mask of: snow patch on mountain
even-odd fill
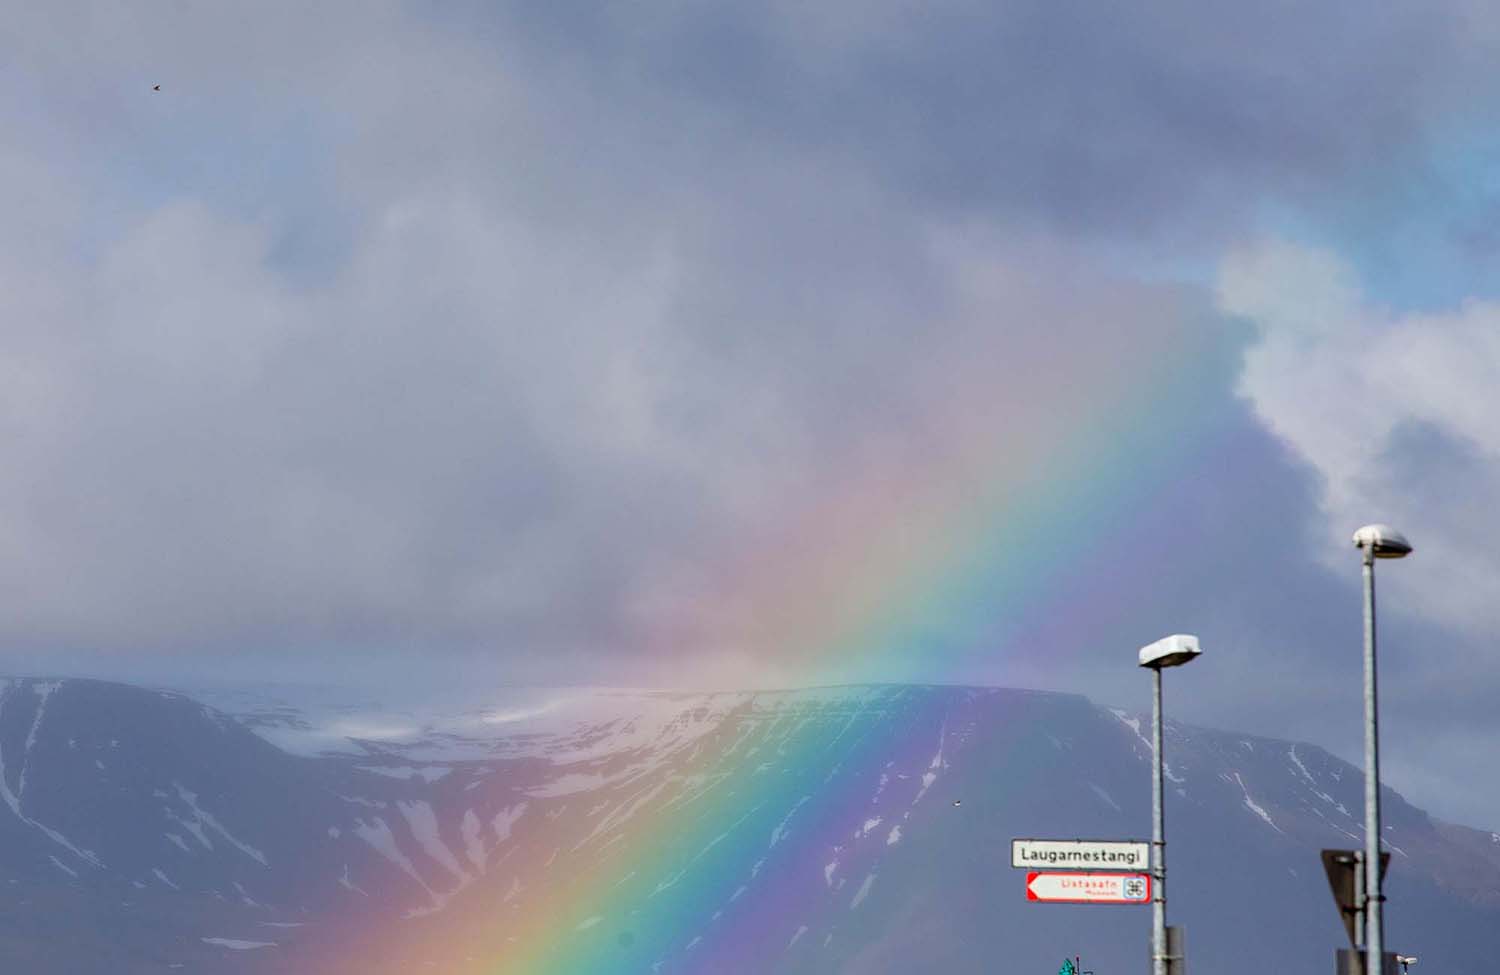
[[[610,776],[603,773],[568,773],[544,785],[527,789],[527,795],[537,798],[553,798],[596,790],[609,784],[621,776]]]
[[[861,885],[850,903],[850,910],[857,909],[869,894],[876,879],[875,873],[871,872],[864,879]]]
[[[1239,785],[1243,793],[1244,805],[1279,833],[1284,832],[1274,821],[1265,809],[1256,803],[1252,798],[1239,772],[1233,773],[1234,779]]]
[[[1296,745],[1292,744],[1289,748],[1288,752],[1288,756],[1293,765],[1310,784],[1317,785],[1317,782],[1309,771],[1299,758]]]
[[[189,808],[195,817],[194,826],[190,826],[184,821],[179,820],[185,827],[192,828],[198,824],[206,825],[217,833],[227,842],[264,866],[269,866],[266,856],[258,849],[238,839],[211,814],[201,808],[197,802],[198,795],[174,781],[173,785],[179,797]],[[206,846],[211,846],[203,835],[200,829],[195,829],[195,833]]]
[[[346,889],[360,894],[366,897],[370,896],[363,889],[352,881],[348,864],[344,863],[342,873],[338,881],[339,884]]]
[[[442,780],[453,771],[451,767],[425,767],[397,766],[393,767],[361,765],[356,767],[361,771],[404,780],[414,777],[420,778],[426,782],[431,783]]]
[[[1345,816],[1352,819],[1353,817],[1345,806],[1320,788],[1316,780],[1298,756],[1296,744],[1289,746],[1288,755],[1294,766],[1309,784],[1312,792],[1326,803],[1332,806]]]
[[[399,868],[421,887],[431,900],[429,909],[409,911],[408,916],[429,913],[441,906],[442,900],[425,882],[410,859],[400,850],[389,826],[382,818],[375,817],[373,823],[368,824],[362,820],[355,821],[354,832],[378,853]]]
[[[3,746],[0,746],[0,799],[21,822],[39,831],[50,840],[67,850],[80,860],[94,867],[103,867],[102,863],[93,852],[76,845],[60,832],[23,813],[19,794],[12,792],[9,786]],[[17,682],[7,679],[0,683],[0,715],[4,712],[5,707],[10,701]],[[56,689],[56,685],[42,697],[39,708]],[[38,722],[34,721],[31,729],[34,735]]]
[[[620,828],[633,817],[638,810],[658,796],[670,783],[664,780],[632,796],[618,805],[600,821],[590,833],[574,847],[573,851],[580,849],[597,838],[612,832]]]
[[[922,784],[911,804],[915,806],[925,795],[937,779],[939,770],[946,768],[947,766],[944,760],[944,750],[947,738],[947,724],[945,720],[940,729],[939,740],[936,753],[931,760],[922,776]]]
[[[260,907],[261,905],[251,897],[242,885],[237,881],[233,881],[232,885],[240,896],[243,903],[251,907]]]
[[[810,800],[810,796],[804,795],[797,801],[773,830],[770,837],[770,846],[775,847],[785,835],[790,821],[799,809]]]
[[[27,775],[31,754],[44,718],[48,701],[61,685],[56,681],[32,684],[31,689],[38,699],[34,718],[25,742],[17,790],[18,803],[24,799]]]
[[[208,944],[226,948],[232,950],[248,950],[271,947],[277,947],[278,943],[214,937],[202,937],[201,942]]]
[[[481,834],[482,825],[478,817],[472,809],[466,809],[462,819],[461,828],[466,856],[476,869],[483,871],[487,858]]]
[[[396,801],[396,807],[405,819],[413,837],[426,854],[440,864],[462,882],[470,881],[470,876],[462,867],[453,853],[441,839],[437,818],[430,804],[423,801],[403,801]]]
[[[496,838],[497,845],[504,842],[510,837],[511,829],[526,811],[527,803],[523,801],[514,807],[503,809],[492,818],[492,825]]]
[[[1154,756],[1155,752],[1154,742],[1141,731],[1142,720],[1121,709],[1110,708],[1109,712],[1128,728],[1145,747],[1148,755]],[[1186,779],[1176,774],[1169,762],[1163,761],[1163,777],[1177,785],[1185,784]],[[1177,790],[1180,795],[1186,795],[1185,791]]]

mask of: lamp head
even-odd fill
[[[1362,527],[1353,534],[1353,542],[1359,549],[1368,549],[1375,558],[1402,558],[1413,550],[1411,545],[1401,533],[1388,525],[1376,523]]]
[[[1176,634],[1157,641],[1140,649],[1138,657],[1140,667],[1159,669],[1185,664],[1201,654],[1197,636],[1188,634]]]

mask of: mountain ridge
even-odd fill
[[[473,957],[511,958],[524,948],[587,967],[537,967],[536,971],[792,972],[981,971],[1000,953],[1028,971],[1069,946],[1102,972],[1137,963],[1144,950],[1146,914],[1125,909],[1028,905],[1008,861],[1010,836],[1139,836],[1149,832],[1149,747],[1143,717],[1065,692],[952,685],[854,685],[766,692],[580,692],[430,713],[329,704],[318,710],[242,695],[235,715],[189,695],[92,679],[0,680],[0,783],[17,804],[0,806],[1,948],[39,973],[167,972],[174,963],[225,972],[396,973],[433,961],[467,972],[450,948],[462,942]],[[1195,970],[1253,972],[1256,942],[1220,914],[1252,916],[1300,958],[1282,971],[1324,971],[1343,935],[1316,861],[1320,846],[1358,846],[1362,775],[1318,745],[1167,723],[1171,916],[1191,927]],[[1438,960],[1491,949],[1500,911],[1500,836],[1435,819],[1388,789],[1392,945]],[[49,903],[96,919],[97,936],[62,937]],[[360,955],[373,924],[395,940],[376,961]],[[698,831],[750,795],[723,839]],[[543,903],[575,904],[532,932]],[[705,897],[661,904],[685,883]],[[307,747],[297,755],[273,744],[290,734]],[[32,820],[94,857],[75,856]],[[348,729],[365,734],[319,752]]]

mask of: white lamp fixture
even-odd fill
[[[1363,549],[1369,548],[1375,558],[1401,558],[1411,553],[1413,547],[1400,532],[1388,525],[1376,523],[1362,527],[1355,532],[1352,539],[1356,547]]]
[[[1138,658],[1140,667],[1158,669],[1185,664],[1201,654],[1198,639],[1195,635],[1185,634],[1175,634],[1159,640],[1140,649]]]

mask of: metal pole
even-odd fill
[[[1153,975],[1167,975],[1167,968],[1164,819],[1163,786],[1163,736],[1162,667],[1153,667],[1153,729],[1154,769],[1152,783],[1153,822],[1152,845],[1154,863],[1152,873],[1153,899],[1153,921],[1152,944]]]
[[[1363,546],[1364,610],[1365,812],[1365,853],[1364,864],[1366,951],[1366,973],[1380,973],[1383,956],[1383,900],[1380,864],[1381,832],[1379,774],[1374,567],[1374,543]]]

